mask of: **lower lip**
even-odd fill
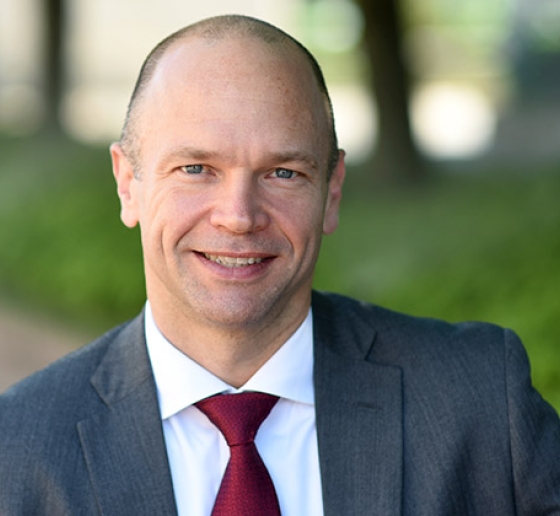
[[[219,275],[221,277],[226,279],[241,280],[248,280],[257,278],[263,274],[268,268],[272,262],[274,258],[264,258],[261,262],[239,267],[228,267],[215,262],[206,258],[204,254],[196,253],[195,254],[203,265]]]

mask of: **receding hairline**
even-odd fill
[[[289,53],[302,57],[311,70],[321,94],[324,99],[329,126],[329,136],[330,140],[328,162],[328,169],[329,177],[338,160],[338,144],[334,124],[332,105],[321,69],[313,55],[300,43],[294,38],[280,29],[262,20],[242,15],[223,15],[202,20],[179,30],[164,39],[149,53],[142,66],[129,103],[120,142],[123,150],[136,169],[140,168],[139,150],[135,144],[135,137],[138,133],[135,127],[138,121],[139,102],[143,97],[148,85],[155,74],[162,59],[169,52],[171,48],[190,39],[200,38],[212,41],[237,38],[246,38],[253,39]]]

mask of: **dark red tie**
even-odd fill
[[[231,454],[212,512],[212,516],[280,516],[279,504],[271,478],[254,444],[254,439],[260,426],[278,400],[275,396],[257,392],[245,392],[239,394],[217,395],[200,401],[196,405],[214,424],[222,432],[230,449]]]

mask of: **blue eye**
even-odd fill
[[[295,172],[291,170],[283,168],[279,168],[274,171],[274,173],[278,178],[285,179],[290,179],[294,177],[295,176]]]
[[[204,170],[204,169],[203,165],[188,165],[181,168],[188,174],[194,175],[201,174]]]

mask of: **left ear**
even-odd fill
[[[342,189],[346,172],[345,169],[345,152],[340,150],[337,164],[329,181],[323,221],[323,233],[326,235],[332,234],[337,229],[339,222],[339,210],[342,193]]]

